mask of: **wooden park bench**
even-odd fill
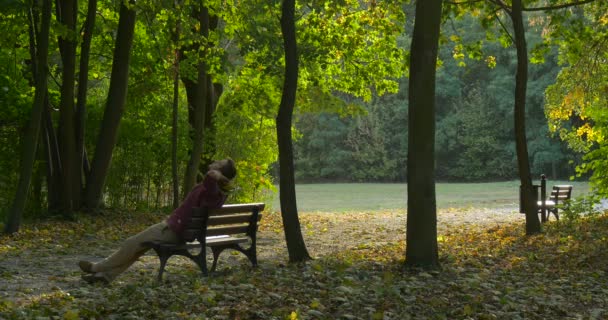
[[[154,250],[160,259],[160,267],[157,280],[161,281],[167,261],[172,255],[179,255],[187,257],[194,261],[200,268],[204,276],[208,276],[206,253],[206,247],[210,247],[213,254],[213,261],[211,272],[215,271],[219,255],[226,249],[234,249],[246,255],[254,267],[257,266],[256,237],[258,223],[262,216],[261,212],[265,207],[264,203],[252,203],[248,204],[237,204],[225,205],[219,209],[193,208],[192,220],[185,229],[180,243],[165,243],[158,241],[151,241],[143,244]],[[193,254],[191,250],[199,252]]]
[[[533,185],[537,201],[537,212],[540,214],[541,222],[547,222],[552,212],[556,219],[559,220],[559,205],[567,202],[571,197],[573,186],[571,185],[554,185],[548,198],[547,199],[546,176],[542,174],[539,185]],[[520,212],[523,212],[523,199],[520,190]]]

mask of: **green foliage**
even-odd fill
[[[564,203],[559,205],[560,215],[567,223],[572,223],[580,219],[584,216],[596,216],[601,213],[596,209],[601,199],[597,194],[590,194],[583,196],[573,198]]]
[[[437,144],[438,153],[444,156],[439,159],[449,157],[451,164],[445,167],[445,175],[450,176],[462,181],[487,179],[489,177],[496,179],[510,178],[512,174],[512,168],[516,165],[513,161],[513,151],[505,148],[499,143],[499,139],[506,140],[511,137],[505,137],[504,132],[507,131],[502,120],[504,116],[501,111],[490,107],[492,103],[490,98],[477,91],[471,91],[458,108],[454,107],[455,112],[438,124],[442,129],[438,135]]]
[[[608,86],[607,67],[604,62],[608,55],[606,49],[606,39],[608,39],[608,8],[606,2],[596,1],[577,11],[557,14],[554,18],[561,23],[554,26],[552,35],[560,45],[560,62],[566,65],[561,71],[554,84],[546,90],[547,103],[545,109],[550,131],[566,142],[570,148],[579,153],[583,154],[582,163],[576,170],[577,176],[591,175],[590,179],[597,192],[604,196],[608,194],[608,179],[606,175],[606,140],[608,125],[608,114],[605,107],[608,101],[607,86]]]
[[[263,73],[255,72],[254,68],[243,68],[240,74],[230,78],[214,116],[216,128],[215,135],[215,140],[217,151],[214,158],[222,158],[228,156],[236,160],[238,173],[235,183],[237,188],[229,201],[238,202],[265,201],[268,196],[267,192],[274,188],[269,172],[269,166],[277,160],[276,138],[274,116],[279,105],[280,93],[276,84],[276,78],[268,77]]]

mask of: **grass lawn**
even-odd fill
[[[337,183],[335,184],[300,184],[296,186],[298,210],[302,212],[321,211],[325,212],[361,210],[392,209],[406,208],[407,184],[357,183]],[[475,183],[440,183],[436,184],[437,202],[438,208],[461,207],[510,208],[518,208],[518,195],[519,181],[509,181],[507,182]],[[549,190],[553,184],[574,184],[573,198],[589,192],[588,182],[556,181],[548,181],[547,186]],[[275,209],[279,208],[279,197],[277,192],[274,197],[272,204]]]

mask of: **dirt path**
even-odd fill
[[[77,262],[82,259],[99,260],[119,245],[120,241],[101,246],[92,238],[84,240],[82,253],[75,253],[74,249],[66,250],[61,247],[27,251],[9,258],[0,256],[0,301],[5,300],[16,302],[21,302],[43,294],[50,294],[57,291],[68,291],[72,288],[83,286],[84,282],[80,279],[81,273],[77,266]],[[381,211],[334,213],[301,213],[301,221],[304,238],[310,254],[314,257],[321,257],[334,254],[341,251],[355,249],[362,245],[394,243],[405,240],[406,213],[402,210],[398,211],[385,210]],[[438,213],[438,229],[440,234],[449,228],[467,228],[480,224],[489,228],[507,222],[519,221],[524,222],[524,216],[517,213],[515,209],[477,209],[455,209],[443,210]],[[288,256],[278,214],[266,214],[258,234],[258,259],[262,268],[266,267],[270,268],[286,263]],[[128,271],[117,280],[118,283],[129,282],[129,274],[134,272],[155,274],[159,264],[155,255],[147,254]],[[236,265],[248,262],[242,255],[223,254],[220,260],[220,268],[225,264]],[[178,257],[169,262],[179,267],[183,264],[192,264],[185,259]]]

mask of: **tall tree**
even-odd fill
[[[439,263],[438,256],[435,181],[435,85],[439,33],[442,13],[442,0],[426,0],[416,2],[415,22],[410,52],[409,87],[409,133],[407,165],[408,169],[407,179],[408,193],[407,210],[406,259],[406,266],[419,266],[429,268],[437,267]]]
[[[298,61],[295,24],[295,0],[283,0],[282,4],[281,27],[285,56],[284,84],[278,114],[276,118],[276,126],[279,152],[280,196],[281,213],[290,262],[298,262],[310,259],[302,234],[297,210],[295,186],[292,134],[292,120],[297,88],[298,76]]]
[[[514,38],[517,54],[517,65],[514,110],[514,121],[516,148],[518,163],[518,167],[521,187],[523,207],[526,217],[526,234],[530,235],[540,233],[541,229],[539,218],[536,208],[536,199],[532,183],[526,136],[525,117],[526,119],[526,95],[528,76],[528,57],[523,16],[523,7],[522,0],[513,0],[511,10],[506,10],[510,15],[512,21],[514,33]]]
[[[188,102],[189,121],[191,128],[192,144],[184,178],[184,183],[182,191],[183,197],[194,187],[199,171],[199,167],[203,150],[206,117],[208,113],[207,110],[210,106],[208,102],[210,76],[208,74],[208,66],[205,60],[205,54],[207,51],[207,40],[209,36],[210,23],[209,10],[205,5],[201,4],[193,9],[193,13],[199,26],[198,28],[200,38],[189,50],[192,57],[196,59],[196,75],[195,80],[185,77],[181,77],[186,89]]]
[[[516,148],[519,174],[521,186],[522,205],[526,218],[526,225],[525,229],[527,235],[533,235],[541,232],[541,226],[537,210],[535,192],[532,182],[527,142],[525,121],[526,119],[526,103],[528,76],[528,55],[523,14],[524,11],[549,10],[560,9],[574,5],[592,2],[595,0],[576,1],[571,3],[539,8],[525,8],[522,0],[512,0],[511,5],[504,1],[500,0],[488,0],[501,8],[510,16],[513,28],[513,41],[515,45],[517,54],[517,66],[515,91],[514,114],[514,121]]]
[[[126,3],[121,0],[118,27],[113,59],[109,92],[100,132],[97,140],[95,154],[90,173],[86,183],[85,206],[90,209],[96,208],[100,205],[102,198],[103,188],[110,164],[112,156],[112,152],[116,144],[119,124],[124,110],[127,93],[130,56],[133,40],[136,17],[136,13],[133,0]]]
[[[89,0],[86,19],[83,26],[78,82],[77,100],[75,114],[75,146],[76,150],[74,167],[76,171],[75,176],[76,189],[78,193],[74,195],[75,204],[79,209],[82,204],[82,190],[84,190],[84,178],[89,172],[85,168],[89,169],[85,151],[85,129],[86,107],[88,87],[89,65],[91,44],[97,11],[97,0]]]
[[[174,60],[173,89],[172,120],[171,148],[172,170],[173,204],[173,208],[177,208],[180,202],[179,193],[178,162],[177,158],[178,140],[178,117],[179,95],[179,84],[180,70],[179,65],[180,59],[179,40],[181,28],[181,23],[179,19],[176,19],[175,25],[175,29],[172,36],[173,44],[175,48],[174,52],[175,56]],[[180,6],[179,0],[174,0],[174,9],[177,10]]]
[[[22,145],[20,171],[19,181],[11,208],[9,212],[5,232],[11,234],[19,230],[22,215],[25,205],[32,174],[40,131],[41,119],[47,96],[48,53],[51,15],[52,6],[51,0],[42,0],[40,26],[36,27],[36,18],[31,15],[30,22],[32,25],[34,32],[29,35],[36,35],[36,40],[30,42],[35,44],[35,49],[29,52],[35,52],[35,56],[31,57],[35,66],[35,87],[36,85],[34,100],[28,127],[22,141]],[[33,8],[32,12],[37,12],[37,8]],[[37,2],[32,2],[35,7]]]
[[[75,140],[74,111],[76,56],[76,31],[77,1],[73,0],[56,1],[57,21],[64,26],[65,30],[59,37],[59,47],[61,55],[62,67],[62,75],[60,104],[59,129],[59,144],[61,167],[61,205],[62,213],[68,217],[71,216],[74,208],[74,195],[79,194],[80,184],[76,184],[74,180],[76,176],[74,165],[76,147]]]

